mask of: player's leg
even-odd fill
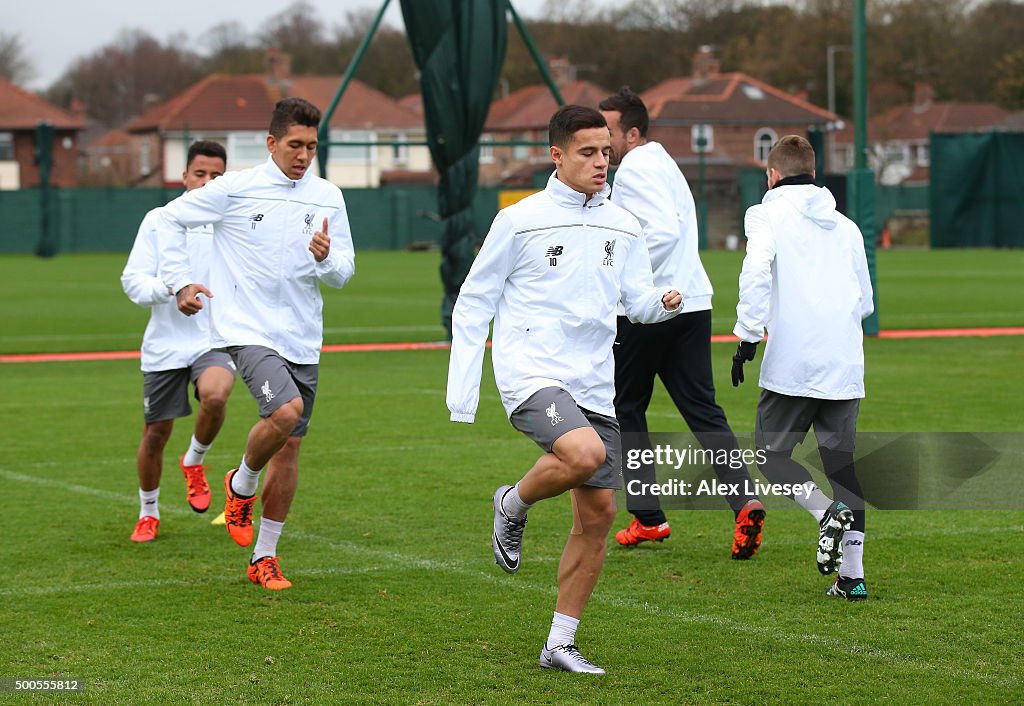
[[[290,587],[291,583],[281,573],[277,548],[297,487],[299,474],[299,455],[302,439],[307,433],[314,406],[318,377],[318,366],[289,364],[294,382],[300,392],[303,409],[301,416],[285,443],[268,461],[261,498],[263,510],[258,533],[248,572],[250,579],[271,590],[279,590]]]
[[[541,666],[577,672],[603,673],[603,669],[586,660],[575,646],[575,633],[604,564],[608,533],[616,514],[614,491],[621,486],[621,442],[616,421],[612,418],[586,411],[587,417],[606,446],[606,460],[584,485],[571,491],[573,523],[558,569],[558,594],[555,612],[548,638],[539,658]]]
[[[230,535],[240,546],[249,546],[252,541],[252,513],[261,472],[270,460],[288,441],[304,413],[304,403],[288,362],[271,349],[259,346],[241,346],[229,350],[243,380],[258,403],[260,419],[249,431],[245,452],[238,468],[228,472],[225,477],[225,522]]]
[[[716,401],[711,352],[712,310],[685,313],[668,322],[673,334],[667,346],[668,353],[657,371],[669,394],[691,431],[703,448],[714,452],[718,462],[712,464],[719,480],[729,488],[738,489],[725,496],[734,514],[732,554],[733,559],[748,559],[756,553],[761,543],[765,509],[758,496],[751,491],[752,483],[746,464],[742,462],[739,444],[727,421],[724,411]]]
[[[555,386],[538,391],[517,408],[510,417],[512,425],[546,451],[515,486],[501,486],[494,492],[493,501],[494,516],[492,546],[496,562],[505,572],[514,573],[519,569],[522,538],[528,510],[535,502],[561,494],[584,483],[606,460],[605,444],[568,392]]]
[[[224,422],[227,401],[234,382],[234,365],[227,353],[209,351],[196,360],[190,369],[190,373],[199,405],[193,433],[187,451],[179,460],[179,466],[185,478],[188,502],[195,512],[205,512],[209,506],[211,494],[205,474],[207,469],[203,464],[205,456]]]
[[[663,354],[666,341],[666,323],[644,325],[631,323],[624,315],[618,318],[616,341],[613,348],[615,362],[615,392],[614,405],[623,440],[625,454],[650,447],[646,414],[652,395],[655,375]],[[623,546],[633,546],[644,541],[662,541],[670,536],[671,531],[661,505],[659,496],[652,493],[626,494],[627,509],[635,518],[625,529],[616,533],[616,541]],[[622,468],[626,488],[647,488],[657,482],[654,464],[641,463]]]
[[[860,484],[855,471],[854,453],[856,438],[856,421],[859,410],[859,399],[824,402],[815,419],[814,426],[824,470],[832,488],[836,507],[847,506],[852,516],[848,526],[843,526],[843,533],[834,539],[841,560],[835,561],[837,572],[836,580],[826,593],[852,601],[865,600],[867,596],[863,558],[865,534],[865,502]]]
[[[173,430],[174,419],[191,414],[191,409],[188,400],[188,380],[187,369],[144,373],[144,429],[137,453],[137,472],[139,483],[140,510],[138,521],[131,536],[131,541],[146,542],[156,540],[160,521],[159,496],[164,450]]]

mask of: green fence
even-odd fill
[[[957,247],[1024,247],[1024,133],[991,132],[982,134],[932,134],[930,139],[931,173],[931,245],[936,248]]]
[[[50,229],[58,252],[129,252],[140,222],[149,210],[178,195],[178,191],[167,189],[51,189]],[[430,186],[412,186],[344,190],[354,242],[358,249],[402,249],[414,244],[436,242],[442,229],[438,219],[436,190]],[[34,253],[41,236],[40,192],[37,188],[15,191],[0,191],[0,253]],[[473,208],[479,237],[483,238],[497,210],[498,188],[480,188],[477,193]]]

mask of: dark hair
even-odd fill
[[[815,154],[813,148],[807,139],[798,135],[788,135],[779,139],[771,149],[767,159],[767,167],[776,169],[783,178],[806,174],[813,174],[815,167]]]
[[[220,158],[226,166],[227,160],[226,150],[223,145],[217,142],[208,140],[200,140],[193,143],[189,148],[187,153],[186,170],[196,157],[200,155],[215,158]]]
[[[269,134],[279,139],[286,134],[290,126],[295,125],[318,128],[322,117],[319,109],[304,99],[295,97],[290,97],[277,102],[270,123]]]
[[[556,111],[549,122],[549,145],[563,147],[567,146],[575,133],[580,130],[594,128],[607,127],[607,123],[602,114],[595,109],[578,105],[564,105]]]
[[[649,124],[648,112],[642,98],[627,86],[623,86],[617,93],[606,98],[599,105],[600,111],[615,111],[620,113],[619,126],[624,133],[634,127],[638,129],[641,137],[646,137]]]

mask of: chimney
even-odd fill
[[[548,68],[552,78],[557,86],[563,86],[575,80],[575,70],[569,58],[565,56],[550,56],[548,60]]]
[[[692,80],[695,85],[702,85],[706,83],[714,77],[719,72],[720,64],[719,60],[715,58],[713,50],[710,45],[703,45],[698,50],[693,57],[692,70]]]
[[[914,88],[913,105],[913,111],[917,113],[926,111],[930,108],[934,98],[934,88],[930,82],[915,82]]]
[[[269,83],[273,86],[283,90],[290,82],[290,56],[286,53],[279,51],[275,46],[267,50],[265,57],[265,67]]]

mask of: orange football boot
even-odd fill
[[[635,546],[640,543],[646,541],[654,541],[661,542],[670,537],[671,531],[669,524],[667,522],[652,526],[643,525],[639,520],[634,519],[630,525],[616,533],[615,538],[618,543],[623,546]]]
[[[751,558],[758,551],[762,538],[762,531],[766,513],[763,504],[757,500],[751,500],[746,503],[737,516],[734,533],[734,540],[732,548],[732,559],[737,560],[745,560]]]
[[[184,455],[179,461],[179,466],[185,478],[188,504],[196,513],[204,513],[209,508],[211,497],[211,492],[205,476],[206,468],[203,464],[188,466],[184,465]]]
[[[147,514],[139,519],[130,538],[134,542],[149,542],[154,541],[157,537],[160,520]]]
[[[253,538],[252,513],[256,498],[255,494],[247,498],[236,495],[231,488],[231,478],[238,469],[229,470],[225,476],[225,524],[231,538],[239,545],[245,547],[251,545]]]
[[[247,576],[252,582],[260,585],[270,590],[282,590],[291,587],[292,583],[282,575],[279,565],[279,557],[263,557],[254,563],[250,563],[247,570]]]

